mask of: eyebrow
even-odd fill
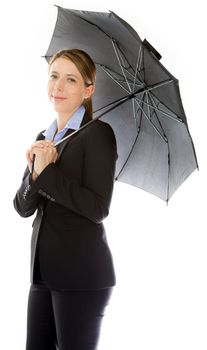
[[[76,75],[72,74],[66,74],[66,76],[72,76],[78,78]],[[56,74],[60,74],[56,71],[51,71],[50,74],[55,73]]]

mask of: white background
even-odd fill
[[[179,81],[182,98],[190,129],[194,142],[201,171],[195,171],[177,191],[167,206],[160,199],[128,185],[116,183],[110,216],[105,223],[117,273],[117,284],[103,326],[99,350],[127,349],[152,350],[185,350],[207,350],[207,292],[206,271],[207,267],[206,208],[206,181],[207,171],[206,148],[206,52],[206,13],[204,9],[204,1],[199,0],[195,2],[156,0],[129,2],[112,1],[106,0],[101,2],[77,0],[75,1],[57,1],[56,4],[68,8],[107,12],[111,9],[134,27],[142,39],[146,38],[162,55],[162,62]],[[32,218],[21,219],[14,210],[12,201],[20,182],[25,166],[25,152],[39,131],[47,127],[54,116],[47,99],[46,89],[47,79],[47,64],[41,56],[45,54],[55,25],[57,11],[53,1],[32,1],[6,1],[1,7],[0,18],[1,71],[0,75],[1,117],[1,216],[0,273],[1,282],[0,293],[0,310],[1,350],[21,350],[25,348],[27,299],[29,287],[30,242]]]

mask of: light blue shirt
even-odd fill
[[[85,112],[85,108],[84,106],[80,106],[72,116],[69,120],[65,126],[63,130],[62,130],[55,135],[56,131],[57,131],[57,120],[55,119],[52,123],[46,130],[43,134],[45,136],[45,140],[52,141],[55,143],[62,139],[68,130],[68,129],[72,129],[75,130],[79,129],[83,119]]]

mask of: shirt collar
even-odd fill
[[[64,129],[60,131],[57,135],[61,133],[61,135],[65,134],[68,129],[72,129],[75,130],[79,129],[83,119],[85,112],[85,108],[84,106],[80,106],[74,113],[65,126]],[[57,120],[55,119],[52,123],[43,133],[44,137],[45,135],[45,140],[53,140],[55,134],[57,129]]]

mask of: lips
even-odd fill
[[[58,96],[54,96],[52,95],[53,100],[58,101],[62,101],[66,100],[66,97]]]

